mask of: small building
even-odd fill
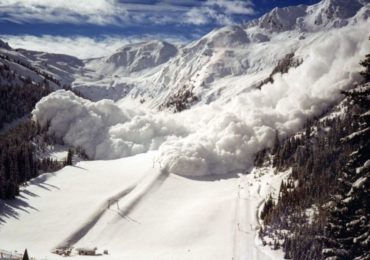
[[[82,247],[84,248],[76,248],[77,254],[80,255],[96,255],[96,253],[97,247],[92,248],[86,247]]]
[[[53,253],[63,256],[70,256],[71,254],[72,248],[64,247],[60,248],[57,248],[52,251],[52,253]]]
[[[1,250],[0,248],[0,260],[18,260],[22,259],[23,256],[20,254],[16,252],[12,252],[4,250]]]

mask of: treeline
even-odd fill
[[[280,143],[272,150],[273,158],[272,164],[279,172],[291,168],[292,172],[289,178],[281,183],[277,204],[271,197],[265,204],[261,216],[264,222],[265,228],[260,231],[261,238],[267,236],[273,240],[272,246],[276,249],[282,247],[287,259],[321,259],[322,243],[318,243],[315,237],[323,235],[326,222],[327,209],[323,206],[329,199],[330,194],[334,193],[337,188],[338,173],[343,165],[350,152],[349,146],[341,144],[341,139],[350,132],[351,120],[349,116],[343,119],[335,118],[307,124],[305,133],[300,136],[295,136]]]
[[[13,83],[0,83],[0,130],[6,123],[10,123],[15,120],[24,116],[31,112],[37,102],[43,97],[54,91],[49,84],[49,77],[44,79],[42,82],[33,82],[31,78],[20,75],[11,70],[7,64],[0,64],[0,78]],[[74,90],[69,86],[65,86],[62,88],[74,92],[77,96],[83,97],[80,92]]]
[[[0,129],[4,126],[4,124],[13,122],[14,120],[24,116],[32,111],[36,104],[42,97],[46,96],[51,93],[51,88],[47,85],[37,85],[30,83],[25,83],[22,85],[4,85],[0,86]]]
[[[46,149],[49,144],[54,144],[54,139],[46,134],[48,129],[42,129],[28,117],[39,100],[52,92],[49,81],[53,82],[58,85],[61,83],[48,74],[33,67],[29,64],[18,60],[13,59],[0,53],[0,57],[6,61],[2,64],[0,63],[0,133],[0,199],[11,199],[18,195],[20,186],[43,172],[48,172],[57,170],[66,165],[71,165],[74,153],[81,158],[88,159],[82,148],[69,149],[68,155],[65,162],[60,162],[41,155]],[[16,71],[11,69],[7,61],[17,63],[37,73],[43,77],[42,83],[33,81],[31,77],[20,74]],[[4,129],[4,125],[22,117],[25,117],[15,126]],[[78,96],[82,96],[80,93],[73,90],[68,86],[63,86],[64,89],[72,91]]]
[[[370,54],[361,64],[366,68],[362,74],[365,80],[364,84],[356,87],[352,91],[343,92],[346,98],[346,113],[342,116],[308,122],[304,133],[280,142],[276,136],[274,149],[261,151],[256,157],[255,164],[260,166],[272,157],[272,165],[279,171],[291,168],[292,172],[288,180],[281,184],[278,200],[274,201],[271,197],[265,203],[260,216],[263,220],[264,226],[260,231],[260,236],[262,240],[270,243],[273,248],[280,248],[284,250],[286,259],[310,260],[315,259],[370,259],[370,108],[370,93],[369,74]]]
[[[39,158],[37,155],[37,149],[43,148],[39,143],[45,144],[46,140],[50,139],[45,132],[41,132],[40,128],[36,123],[29,119],[8,131],[0,136],[0,199],[12,199],[19,194],[19,186],[43,172],[59,170],[65,164],[49,158]]]

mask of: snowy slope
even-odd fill
[[[223,77],[211,88],[206,89],[210,92],[217,90],[212,103],[201,103],[189,110],[174,114],[166,111],[159,113],[154,110],[133,110],[125,101],[115,103],[107,101],[91,102],[75,97],[73,93],[62,91],[56,92],[40,101],[33,113],[43,126],[50,122],[49,133],[55,135],[69,145],[80,146],[94,159],[112,159],[158,149],[163,166],[168,167],[171,172],[182,175],[199,176],[229,172],[242,171],[250,166],[254,155],[261,149],[272,145],[275,129],[279,130],[282,137],[291,135],[300,129],[306,120],[314,116],[318,116],[341,98],[340,91],[348,88],[361,78],[357,72],[360,68],[359,61],[368,53],[369,45],[367,38],[367,22],[310,36],[304,42],[294,39],[279,41],[266,45],[262,44],[255,48],[252,58],[256,60],[251,67],[254,72],[253,76]],[[299,45],[295,53],[304,60],[298,67],[292,68],[285,74],[276,74],[273,78],[273,82],[268,82],[260,88],[252,87],[270,74],[261,74],[258,69],[264,62],[258,62],[259,57],[274,62],[274,57],[280,55],[279,51],[286,46]],[[116,111],[113,116],[110,111]],[[157,98],[161,97],[159,92]]]
[[[270,74],[273,69],[284,56],[290,53],[294,53],[311,44],[314,39],[334,29],[364,23],[370,14],[368,1],[355,0],[355,1],[326,0],[312,6],[297,6],[282,8],[276,8],[260,18],[250,22],[244,26],[229,26],[214,30],[200,39],[181,48],[169,59],[160,66],[153,62],[153,57],[161,56],[161,49],[158,45],[164,44],[150,42],[131,45],[126,46],[111,56],[86,63],[101,76],[103,71],[104,77],[91,75],[89,79],[76,75],[75,87],[84,92],[94,100],[98,100],[102,97],[117,100],[123,98],[133,99],[153,108],[167,109],[174,110],[173,102],[177,100],[186,103],[187,107],[197,104],[210,103],[226,95],[230,96],[247,91],[257,85]],[[141,71],[140,78],[136,72],[135,65],[147,59],[146,70]],[[197,97],[188,101],[181,98],[187,90],[192,96]],[[143,58],[142,51],[145,46],[150,46],[150,52]],[[167,47],[164,49],[172,49],[171,54],[175,53],[175,49]],[[147,64],[154,64],[149,71]],[[300,53],[295,56],[299,57]]]
[[[258,173],[247,175],[225,176],[221,178],[208,177],[199,179],[190,179],[160,171],[158,163],[153,162],[155,153],[111,161],[82,162],[73,167],[67,167],[57,173],[40,176],[23,189],[19,198],[9,203],[1,202],[2,211],[7,213],[1,216],[0,241],[1,247],[13,251],[28,248],[30,254],[39,259],[57,259],[62,258],[52,253],[55,248],[70,247],[98,247],[98,253],[108,249],[109,255],[101,258],[106,259],[246,259],[276,259],[277,253],[261,247],[256,237],[259,225],[256,213],[265,196],[278,187],[279,180],[285,176],[274,175],[272,171],[264,174]]]
[[[102,211],[106,210],[109,200],[117,196],[123,196],[135,187],[135,186],[148,172],[152,171],[152,163],[153,154],[148,154],[125,159],[109,161],[82,162],[75,166],[65,168],[55,173],[44,174],[31,181],[29,186],[25,188],[20,197],[13,201],[7,202],[0,201],[2,214],[0,218],[0,246],[9,250],[19,250],[23,248],[29,248],[36,256],[41,257],[50,254],[52,250],[64,241],[69,239],[74,232],[89,224]]]
[[[82,61],[77,58],[68,55],[60,54],[55,54],[19,49],[13,49],[6,43],[0,40],[0,64],[9,66],[10,70],[18,77],[29,78],[36,83],[41,83],[46,79],[51,86],[56,89],[61,88],[65,85],[70,85],[73,80],[74,82],[74,74],[82,69],[84,65]],[[4,84],[10,79],[5,78],[0,78]],[[15,83],[13,79],[12,83]]]
[[[369,5],[364,6],[368,1],[352,1],[326,0],[316,5],[276,9],[257,20],[244,26],[230,26],[214,30],[200,39],[178,49],[163,42],[143,43],[125,46],[110,56],[80,62],[69,57],[31,52],[26,54],[5,48],[0,50],[37,62],[44,58],[58,61],[50,61],[56,67],[71,63],[72,85],[94,101],[84,100],[65,90],[57,91],[40,101],[32,113],[42,126],[50,125],[49,132],[68,145],[83,147],[92,159],[106,159],[127,158],[109,161],[80,162],[76,167],[67,167],[57,173],[41,176],[25,189],[17,200],[3,205],[6,215],[1,215],[0,246],[10,250],[22,250],[27,246],[36,257],[59,258],[50,253],[53,248],[64,246],[98,246],[99,250],[108,249],[111,255],[101,257],[110,259],[283,259],[281,255],[260,247],[256,234],[259,226],[257,212],[265,197],[278,187],[284,175],[274,175],[271,169],[262,176],[254,171],[247,176],[242,173],[250,172],[255,153],[273,144],[276,129],[283,138],[300,130],[307,119],[318,116],[341,99],[340,92],[360,80],[358,63],[368,52]],[[283,58],[292,53],[300,62],[298,67],[289,68],[285,74],[278,73],[270,78],[270,74]],[[183,102],[186,110],[176,114],[171,112],[176,101]]]
[[[52,54],[21,50],[10,54],[33,64],[37,68],[44,70],[65,84],[71,84],[85,96],[95,101],[107,98],[116,101],[123,99],[128,102],[142,103],[148,107],[157,109],[176,110],[175,106],[176,102],[184,103],[184,109],[199,104],[208,104],[220,98],[227,102],[229,98],[243,92],[248,92],[252,88],[259,85],[269,75],[280,60],[290,53],[296,53],[296,58],[303,58],[299,50],[312,43],[316,39],[332,30],[364,23],[370,15],[369,0],[356,0],[352,1],[338,0],[324,0],[320,3],[310,6],[302,5],[275,9],[258,19],[252,21],[243,26],[229,26],[216,29],[198,40],[181,47],[177,47],[166,42],[160,41],[153,41],[129,44],[120,48],[109,56],[82,61],[66,55]],[[0,45],[0,51],[9,52],[9,47],[5,43]],[[190,92],[190,97],[184,97],[186,92]]]

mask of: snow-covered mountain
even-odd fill
[[[259,86],[264,79],[270,75],[276,65],[288,54],[296,53],[295,57],[300,60],[301,49],[319,39],[322,34],[337,28],[359,24],[367,20],[370,14],[369,1],[365,0],[348,1],[344,0],[325,0],[309,7],[304,5],[281,8],[276,8],[261,17],[242,26],[235,25],[216,29],[201,38],[182,47],[177,47],[169,43],[161,41],[152,41],[129,44],[120,48],[110,55],[106,57],[81,61],[76,58],[65,55],[51,54],[22,50],[13,50],[3,41],[0,46],[0,50],[52,75],[63,84],[70,84],[92,100],[100,100],[106,98],[116,101],[123,99],[131,99],[144,103],[149,107],[163,109],[178,110],[176,106],[184,109],[197,103],[210,103],[221,98],[226,102],[236,94],[248,91],[255,86]]]
[[[0,42],[0,66],[8,65],[13,72],[38,82],[51,77],[61,82],[53,85],[57,89],[63,84],[70,84],[91,100],[76,96],[72,91],[57,90],[38,102],[32,114],[41,126],[48,129],[48,133],[67,145],[82,148],[93,161],[79,163],[74,167],[66,167],[59,172],[46,174],[34,179],[18,198],[3,208],[7,215],[0,217],[0,244],[9,249],[29,248],[34,250],[36,256],[52,259],[60,257],[49,253],[54,249],[89,246],[110,250],[102,259],[245,259],[283,259],[283,256],[262,248],[257,233],[261,225],[258,213],[265,198],[273,192],[277,196],[280,182],[289,175],[289,171],[277,174],[269,167],[265,172],[251,171],[256,153],[273,144],[277,132],[281,138],[293,135],[302,128],[307,120],[321,115],[342,99],[340,92],[361,81],[359,61],[369,52],[370,46],[368,39],[370,7],[369,0],[325,0],[315,5],[278,8],[249,23],[215,29],[200,39],[183,46],[175,46],[165,42],[155,41],[126,45],[106,57],[84,60],[64,55],[12,49],[5,42]]]
[[[185,103],[181,107],[185,108],[198,103],[210,103],[223,96],[226,101],[235,94],[247,91],[268,76],[281,59],[288,54],[297,52],[301,48],[317,40],[322,33],[337,28],[363,23],[369,16],[369,2],[357,0],[353,1],[326,0],[312,6],[297,6],[282,8],[276,8],[260,18],[250,22],[243,26],[230,26],[216,29],[198,40],[176,50],[174,46],[165,43],[155,42],[142,43],[125,46],[109,57],[87,62],[86,67],[95,72],[88,75],[95,80],[77,75],[73,86],[96,101],[101,97],[117,100],[125,97],[147,103],[149,107],[164,109],[176,110],[176,103]],[[191,100],[186,103],[185,98]],[[138,71],[141,77],[137,78]],[[297,53],[296,58],[301,54]]]
[[[353,0],[355,1],[337,0],[325,0],[315,5],[309,6],[301,5],[274,9],[257,20],[252,21],[247,24],[247,28],[259,27],[263,30],[271,33],[282,32],[290,30],[296,30],[302,32],[315,32],[326,29],[342,27],[353,21],[350,20],[361,10],[363,6],[367,5],[370,1]],[[364,12],[364,18],[369,15],[368,9],[360,12]]]
[[[72,86],[94,101],[101,101],[95,104],[72,96],[68,93],[60,92],[53,94],[38,105],[34,113],[41,122],[52,122],[50,131],[70,144],[80,146],[93,158],[118,158],[160,148],[160,160],[174,172],[183,175],[195,175],[220,174],[244,169],[257,151],[272,144],[274,132],[277,128],[284,137],[299,129],[308,118],[318,115],[339,100],[341,92],[360,78],[356,70],[369,45],[367,38],[369,4],[361,1],[346,5],[343,1],[326,0],[312,6],[303,6],[275,9],[259,19],[244,26],[229,26],[214,30],[198,40],[178,49],[162,42],[139,43],[123,47],[111,56],[86,62],[80,73],[76,73]],[[125,114],[118,122],[108,111],[116,110],[115,106],[126,107]],[[284,29],[266,26],[267,18],[281,19]],[[311,23],[319,14],[329,22],[311,28]],[[178,116],[171,113],[157,113],[158,110],[179,112],[191,108]],[[59,121],[54,117],[65,110],[69,114]],[[138,108],[148,107],[153,109],[148,112],[138,112]],[[149,61],[146,66],[140,65],[143,59]],[[112,99],[116,103],[101,100],[104,98]],[[336,10],[333,15],[328,15],[329,10]],[[85,129],[81,122],[85,122],[89,126]],[[126,108],[133,105],[135,112]],[[241,128],[226,127],[235,124]],[[77,114],[82,121],[74,120]],[[76,109],[76,115],[71,110]]]
[[[6,43],[0,40],[0,64],[3,65],[9,66],[10,70],[16,75],[22,78],[29,78],[35,82],[40,83],[47,79],[50,85],[56,89],[61,88],[65,85],[70,85],[75,79],[74,74],[84,66],[84,62],[79,59],[68,55],[47,53],[22,49],[13,49]],[[3,77],[1,79],[4,83],[9,80]]]
[[[104,63],[99,66],[102,70],[101,73],[108,73],[116,69],[125,71],[129,74],[130,73],[138,72],[146,69],[150,69],[166,62],[177,54],[177,49],[175,46],[163,41],[152,41],[148,42],[145,42],[127,45],[119,49],[114,53],[107,58],[104,59]],[[121,71],[116,71],[117,74]]]
[[[313,6],[301,6],[275,9],[258,19],[243,26],[229,26],[214,30],[198,40],[178,48],[166,42],[152,41],[124,46],[108,57],[82,61],[73,57],[22,50],[0,49],[3,53],[22,60],[66,82],[71,82],[72,86],[93,101],[101,101],[95,104],[72,96],[68,93],[60,92],[53,94],[38,105],[34,114],[43,122],[55,121],[56,125],[51,124],[51,132],[69,144],[83,147],[91,158],[115,158],[144,152],[161,147],[165,150],[162,159],[180,174],[188,174],[183,172],[181,158],[186,161],[205,147],[199,163],[194,165],[194,175],[239,170],[246,167],[246,159],[263,147],[271,145],[270,137],[277,128],[284,135],[288,135],[299,129],[307,118],[317,115],[337,101],[340,91],[347,88],[359,78],[356,69],[361,58],[365,55],[368,44],[367,38],[368,18],[370,7],[368,1],[353,1],[325,0]],[[171,113],[163,117],[138,111],[137,107],[179,112],[191,108],[196,108],[176,116]],[[116,106],[133,106],[135,112],[127,109],[119,120],[108,111],[117,111]],[[235,134],[236,129],[224,128],[231,120],[243,124],[243,134]],[[235,146],[219,146],[219,139],[229,135],[235,139]],[[199,146],[185,147],[183,138],[191,143],[196,142]],[[68,110],[68,115],[59,120],[55,117]],[[75,120],[72,106],[82,121]],[[222,108],[222,115],[209,105]],[[226,160],[221,158],[225,152],[231,157]],[[193,113],[200,119],[192,123]],[[312,22],[320,16],[323,22]],[[81,122],[85,122],[90,126],[85,129]],[[169,139],[171,148],[165,145]],[[113,103],[102,99],[112,99]]]

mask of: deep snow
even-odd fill
[[[317,5],[274,10],[265,16],[244,26],[232,26],[213,31],[199,40],[179,48],[160,42],[135,44],[124,47],[107,57],[83,61],[69,56],[12,50],[3,44],[2,53],[30,61],[37,67],[44,69],[65,82],[69,82],[93,101],[81,98],[68,91],[60,90],[42,99],[32,113],[42,126],[50,125],[49,132],[67,144],[82,147],[90,157],[101,161],[80,162],[75,167],[67,167],[56,173],[45,174],[32,181],[15,201],[2,203],[0,226],[0,248],[21,251],[27,247],[31,254],[39,258],[58,259],[50,253],[54,248],[64,246],[98,246],[99,250],[108,249],[111,254],[100,258],[116,259],[283,259],[281,254],[261,247],[256,235],[259,224],[257,215],[264,198],[272,191],[277,190],[286,173],[275,176],[270,168],[264,174],[254,171],[248,175],[243,174],[251,170],[254,155],[261,149],[272,145],[276,129],[283,138],[301,129],[306,120],[319,115],[341,99],[340,91],[348,88],[359,80],[359,62],[368,52],[369,5],[360,9],[362,0],[348,6],[341,0],[325,0]],[[169,109],[159,112],[158,108],[182,89],[191,90],[199,99],[189,110],[174,114]],[[268,83],[257,89],[258,84],[267,78],[280,59],[290,53],[304,62],[284,75],[275,74],[273,83]],[[11,67],[33,76],[33,72],[12,63]],[[44,67],[44,62],[52,64]]]
[[[55,92],[41,100],[37,105],[33,113],[36,119],[44,126],[50,121],[49,132],[68,144],[84,148],[89,156],[96,159],[109,159],[122,157],[159,149],[159,160],[164,168],[173,173],[184,176],[200,176],[240,172],[244,171],[250,167],[255,153],[264,148],[272,145],[276,129],[282,137],[293,134],[303,126],[306,120],[319,115],[340,99],[340,91],[346,89],[361,79],[358,73],[360,69],[359,62],[368,51],[370,45],[367,39],[368,22],[331,31],[318,33],[306,39],[297,49],[296,55],[303,59],[303,63],[296,68],[291,68],[287,74],[278,74],[274,76],[274,82],[263,85],[261,89],[253,88],[242,94],[238,88],[230,88],[228,93],[210,104],[199,105],[183,113],[158,112],[150,110],[127,108],[126,102],[116,103],[106,100],[95,102],[85,100],[63,90]],[[286,40],[288,46],[295,44],[296,39]],[[256,54],[260,53],[257,47]],[[249,80],[255,80],[252,76]]]
[[[81,247],[98,247],[98,254],[108,249],[109,255],[100,258],[107,259],[276,259],[281,254],[261,247],[256,236],[259,226],[256,212],[267,195],[278,188],[284,175],[275,175],[271,169],[261,175],[259,171],[248,175],[237,175],[192,179],[174,175],[160,169],[159,163],[155,161],[155,152],[117,160],[82,162],[73,167],[69,166],[58,172],[42,175],[23,188],[20,197],[14,201],[0,204],[5,215],[1,215],[0,228],[0,248],[19,252],[28,247],[29,254],[40,259],[58,259],[63,257],[50,253],[56,248],[67,246],[76,248]],[[83,257],[73,256],[78,259]]]

